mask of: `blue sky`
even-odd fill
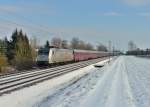
[[[69,40],[73,37],[77,37],[81,39],[94,44],[95,45],[99,43],[99,42],[107,45],[109,40],[111,40],[114,46],[119,49],[126,50],[128,41],[132,40],[136,43],[138,47],[145,48],[150,47],[150,41],[149,43],[150,35],[149,37],[150,32],[149,27],[150,29],[150,0],[62,0],[4,0],[0,0],[0,38],[7,36],[9,37],[16,27],[18,28],[22,28],[24,32],[26,32],[30,37],[35,36],[39,39],[41,44],[48,39],[49,40],[54,36]]]

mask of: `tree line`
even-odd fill
[[[12,34],[8,41],[7,37],[6,36],[4,40],[0,39],[0,72],[4,72],[9,70],[8,69],[9,67],[11,72],[12,71],[11,69],[17,70],[19,71],[23,70],[30,69],[34,66],[35,66],[36,60],[35,62],[37,54],[36,49],[40,47],[37,46],[37,38],[35,38],[35,37],[29,40],[29,39],[26,33],[22,33],[24,32],[22,30],[18,30],[16,29]],[[70,41],[64,40],[60,38],[56,37],[55,37],[51,39],[51,42],[48,41],[48,39],[43,47],[46,48],[55,47],[59,48],[72,49],[79,49],[90,50],[107,51],[107,47],[101,44],[98,44],[95,50],[94,46],[90,43],[86,42],[77,38],[72,38],[72,40]]]
[[[150,49],[141,49],[137,48],[139,49],[127,51],[126,54],[127,55],[134,55],[141,56],[139,55],[144,56],[150,55]]]
[[[144,56],[150,55],[150,49],[146,48],[148,49],[142,49],[138,48],[136,44],[132,41],[129,41],[128,44],[128,52],[127,50],[126,55],[131,55]]]
[[[47,40],[44,46],[45,48],[54,47],[58,48],[71,49],[76,49],[91,50],[104,51],[108,51],[106,46],[102,44],[98,44],[96,47],[96,48],[90,43],[88,42],[84,42],[86,41],[80,40],[81,39],[75,37],[71,39],[73,40],[70,41],[64,40],[60,38],[56,37],[55,37],[53,38],[52,38],[50,42]]]

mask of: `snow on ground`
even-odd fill
[[[6,95],[0,97],[0,107],[150,107],[150,59],[134,57],[132,56],[120,56],[120,57],[112,59],[110,63],[107,63],[108,60],[99,63],[99,64],[106,63],[103,68],[96,68],[92,65],[74,72],[66,74],[60,77],[47,81],[38,84],[34,86],[17,91],[10,94]]]
[[[102,77],[98,81],[95,89],[90,92],[89,93],[87,97],[85,98],[80,106],[81,107],[150,107],[150,63],[150,59],[147,59],[130,56],[121,56],[106,70]]]
[[[150,59],[138,58],[132,58],[132,59],[128,57],[126,60],[126,66],[128,66],[126,71],[127,71],[128,77],[130,83],[130,87],[132,88],[133,97],[135,98],[135,105],[138,107],[150,107]]]
[[[126,73],[125,73],[126,71],[124,63],[124,57],[120,57],[109,67],[105,70],[105,74],[98,80],[96,88],[90,92],[90,93],[82,105],[82,107],[100,107],[98,106],[105,107],[134,107],[133,100],[132,96],[130,92],[130,89]]]
[[[83,77],[83,78],[87,77],[88,73],[94,72],[96,70],[93,65],[86,67],[79,70],[74,71],[59,77],[57,77],[53,79],[37,84],[33,86],[22,89],[2,96],[0,96],[0,107],[34,107],[34,106],[36,107],[41,105],[41,102],[46,101],[46,99],[50,99],[51,96],[52,98],[56,95],[61,91],[67,89],[67,87],[72,86],[74,84]],[[98,63],[103,65],[103,64],[108,62],[110,60],[105,60]]]

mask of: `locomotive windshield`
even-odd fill
[[[43,48],[42,48],[38,50],[38,55],[48,55],[49,53],[49,49]]]

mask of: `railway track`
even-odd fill
[[[0,74],[0,79],[3,78],[14,76],[18,75],[22,74],[20,75],[32,72],[43,71],[51,69],[54,70],[56,69],[54,68],[58,69],[56,68],[61,68],[59,69],[69,66],[67,65],[77,64],[75,63],[79,64],[83,62],[88,62],[96,60],[96,59],[92,60],[91,60],[79,62],[69,64],[56,66],[48,67],[46,67],[42,68],[44,67],[38,68],[36,68],[32,70],[28,70],[27,72],[27,70],[19,72],[20,71],[17,72],[5,74]],[[106,58],[106,57],[105,56],[105,58]]]
[[[6,75],[0,77],[0,96],[4,94],[9,93],[16,90],[33,85],[40,82],[56,77],[72,71],[82,68],[87,66],[98,62],[107,59],[105,58],[101,58],[97,59],[86,61],[70,64],[62,66],[59,66],[43,70],[35,70],[17,73]]]

